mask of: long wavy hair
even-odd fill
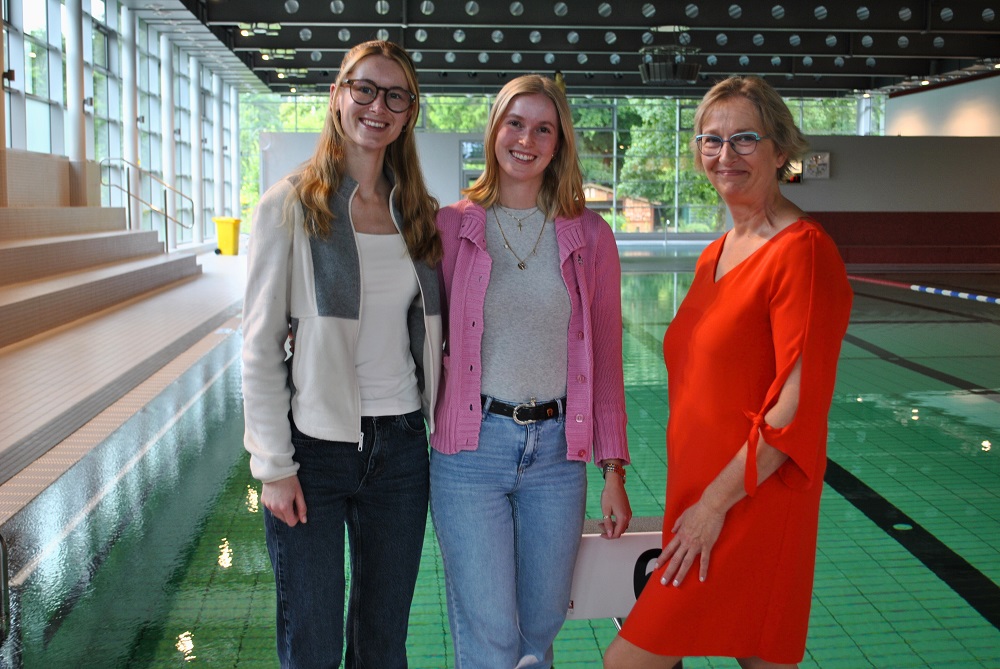
[[[785,162],[777,171],[776,176],[780,181],[790,173],[791,162],[802,158],[809,148],[808,141],[796,125],[788,107],[779,93],[761,78],[756,76],[732,76],[715,84],[706,94],[696,110],[694,121],[694,135],[701,134],[706,115],[718,104],[731,99],[742,98],[750,102],[756,110],[762,124],[761,132],[773,142],[780,153],[785,156]],[[704,172],[701,154],[693,138],[691,144],[696,168]]]
[[[566,96],[553,79],[534,74],[519,76],[507,83],[500,91],[489,113],[485,141],[485,170],[473,184],[461,192],[471,200],[484,207],[489,207],[499,201],[500,193],[499,177],[500,169],[495,147],[501,124],[513,100],[520,95],[543,94],[554,103],[559,122],[559,136],[556,154],[545,170],[537,204],[548,217],[562,216],[573,217],[580,215],[586,206],[572,117]]]
[[[428,192],[420,166],[413,129],[418,119],[420,108],[419,86],[412,58],[402,47],[388,41],[374,40],[358,44],[345,55],[333,87],[323,128],[314,155],[294,174],[295,193],[304,208],[307,234],[318,237],[328,237],[334,216],[329,203],[330,195],[339,189],[345,169],[345,132],[335,108],[334,98],[341,89],[342,83],[361,60],[370,56],[382,56],[396,62],[404,73],[408,89],[416,95],[409,120],[397,139],[386,148],[385,161],[396,179],[396,205],[404,216],[402,234],[411,257],[433,266],[441,259],[442,249],[435,222],[438,203]]]

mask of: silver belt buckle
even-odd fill
[[[519,425],[528,425],[538,421],[532,419],[522,420],[518,418],[518,409],[536,407],[536,401],[534,397],[532,397],[529,403],[525,403],[515,406],[512,415],[514,422]]]

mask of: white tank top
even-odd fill
[[[401,234],[372,234],[358,233],[356,237],[360,256],[362,301],[359,335],[356,350],[356,374],[360,390],[362,415],[369,416],[399,415],[419,409],[421,405],[415,370],[415,363],[411,355],[407,324],[408,310],[419,290],[414,269]]]

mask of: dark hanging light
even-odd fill
[[[643,60],[638,67],[643,84],[658,84],[662,85],[695,83],[700,71],[700,64],[686,59],[687,55],[692,55],[697,51],[688,47],[672,46],[653,46],[640,49]]]

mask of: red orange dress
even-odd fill
[[[819,505],[826,462],[827,421],[841,342],[846,331],[853,296],[840,255],[830,237],[811,219],[800,219],[784,229],[716,282],[715,273],[724,238],[713,242],[698,259],[694,281],[664,337],[664,354],[668,372],[670,414],[667,433],[668,472],[664,524],[664,546],[679,515],[699,499],[703,491],[748,440],[755,447],[758,435],[790,457],[776,472],[757,487],[755,458],[749,456],[744,483],[748,494],[728,512],[719,539],[713,548],[707,581],[699,582],[697,560],[680,587],[660,585],[661,570],[654,573],[627,619],[620,635],[635,645],[659,655],[757,657],[776,663],[798,663],[804,655],[813,580]],[[780,430],[762,422],[799,357],[802,361],[800,401],[792,423]]]

